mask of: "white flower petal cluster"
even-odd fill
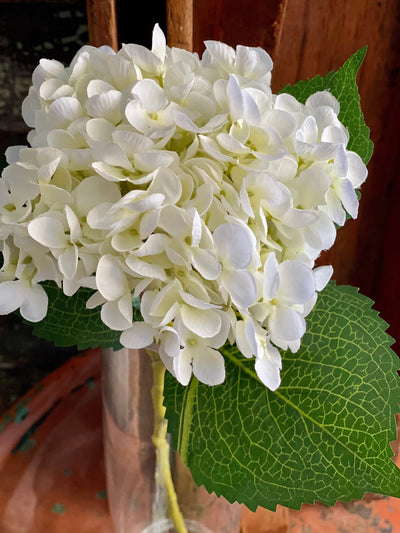
[[[68,68],[53,60],[42,59],[33,74],[33,84],[23,104],[23,118],[31,128],[28,147],[12,147],[6,152],[8,163],[0,182],[0,239],[4,263],[0,272],[0,314],[18,310],[29,321],[40,321],[47,313],[47,297],[39,282],[53,279],[70,297],[82,286],[95,290],[86,305],[90,308],[101,306],[101,318],[108,327],[121,332],[121,344],[134,349],[156,343],[163,362],[182,384],[187,384],[192,374],[208,385],[220,384],[225,378],[224,359],[218,349],[227,342],[235,343],[245,358],[254,358],[257,376],[272,391],[280,384],[281,357],[277,347],[297,351],[306,328],[305,319],[332,273],[331,267],[313,268],[318,255],[334,243],[337,225],[343,225],[347,214],[356,218],[358,202],[355,192],[368,174],[358,154],[347,150],[348,132],[338,119],[339,103],[329,92],[315,93],[303,104],[288,94],[273,95],[270,88],[272,61],[263,49],[238,46],[236,50],[220,42],[208,41],[202,58],[180,49],[168,48],[159,26],[154,27],[152,50],[133,44],[124,45],[117,54],[108,48],[82,47]],[[132,297],[140,297],[144,322],[133,322]]]

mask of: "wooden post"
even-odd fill
[[[189,51],[193,51],[193,6],[194,0],[167,0],[166,4],[167,12],[167,39],[170,47],[174,47],[183,48]]]
[[[115,0],[86,0],[89,38],[90,45],[97,46],[108,45],[117,51],[118,47],[116,13]]]

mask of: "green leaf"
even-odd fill
[[[366,491],[400,497],[400,471],[391,459],[393,454],[388,442],[396,439],[395,415],[398,411],[400,387],[397,371],[399,367],[398,358],[390,348],[392,340],[385,332],[387,325],[371,307],[372,301],[361,295],[351,286],[336,286],[332,281],[319,296],[318,302],[308,319],[308,329],[297,354],[283,353],[282,384],[274,393],[259,382],[254,370],[254,360],[247,360],[233,346],[222,349],[226,362],[226,382],[219,386],[209,387],[193,379],[185,389],[168,373],[165,383],[166,416],[174,447],[179,450],[185,463],[189,466],[196,483],[225,496],[229,500],[245,503],[253,511],[259,506],[274,510],[277,504],[299,509],[303,502],[313,503],[315,499],[331,506],[338,500],[360,499]]]
[[[40,323],[25,322],[33,326],[33,335],[49,340],[57,346],[77,346],[78,350],[100,347],[105,348],[111,347],[115,350],[122,348],[119,342],[120,332],[111,330],[100,320],[100,307],[93,309],[86,309],[86,302],[93,292],[89,289],[81,288],[71,297],[65,296],[62,290],[52,282],[43,282],[42,285],[46,291],[49,299],[49,306],[47,315]]]
[[[366,55],[367,47],[363,47],[350,57],[337,72],[330,71],[326,76],[322,77],[318,75],[311,79],[300,81],[293,86],[287,85],[281,89],[280,93],[287,93],[292,95],[301,102],[304,103],[310,95],[317,91],[328,90],[335,96],[340,103],[340,109],[339,118],[349,131],[350,137],[349,143],[347,148],[359,154],[366,165],[370,159],[373,151],[373,144],[370,138],[370,131],[365,123],[363,114],[360,105],[360,98],[356,81],[357,73]]]

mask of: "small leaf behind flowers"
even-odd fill
[[[331,71],[326,76],[322,77],[318,75],[311,79],[298,82],[292,86],[288,84],[281,89],[279,93],[286,93],[290,94],[303,103],[315,92],[327,90],[331,92],[337,99],[340,103],[340,108],[339,119],[348,129],[350,137],[348,149],[357,153],[366,165],[370,159],[373,151],[373,144],[370,138],[370,131],[365,122],[363,114],[360,105],[360,98],[356,81],[356,77],[359,69],[365,57],[367,51],[367,47],[363,47],[355,53],[335,72]]]

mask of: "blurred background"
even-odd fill
[[[140,12],[137,2],[117,0],[116,7],[119,45],[124,42],[134,42],[150,47],[152,28],[157,21],[166,33],[170,44],[202,53],[205,39],[217,39],[232,45],[263,46],[272,56],[275,63],[272,82],[274,92],[289,83],[338,69],[350,55],[367,44],[368,52],[358,77],[362,107],[376,148],[369,166],[369,177],[362,189],[359,217],[340,230],[334,247],[320,261],[334,265],[334,278],[338,283],[354,285],[376,302],[375,307],[390,325],[389,334],[400,340],[400,175],[400,0],[176,0],[154,0],[140,3]],[[0,0],[0,158],[9,144],[25,144],[27,129],[20,116],[22,101],[31,83],[31,74],[41,57],[54,58],[68,64],[77,50],[89,41],[86,5],[85,0]],[[41,377],[75,353],[75,349],[61,350],[33,338],[29,329],[17,317],[0,317],[0,414]]]

